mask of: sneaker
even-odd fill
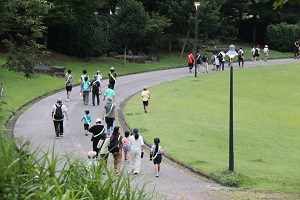
[[[85,133],[86,136],[88,136],[88,133]]]
[[[67,102],[71,101],[67,98],[66,101]]]
[[[159,170],[158,174],[160,175],[161,173]]]
[[[57,137],[56,135],[56,139],[59,139],[58,135]]]
[[[134,175],[137,175],[139,173],[134,173]]]
[[[61,137],[65,136],[61,133],[60,136]]]
[[[159,177],[159,173],[156,173],[156,177]]]

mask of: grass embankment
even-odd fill
[[[300,127],[300,107],[299,100],[300,90],[297,84],[300,72],[300,64],[293,64],[250,68],[234,70],[234,136],[235,172],[239,174],[236,181],[241,188],[255,190],[262,190],[295,194],[299,198],[300,188],[300,164],[299,149],[300,137],[299,133]],[[217,174],[228,169],[229,111],[229,71],[218,73],[210,73],[197,78],[189,77],[174,81],[161,84],[150,89],[151,97],[148,114],[143,113],[140,94],[135,95],[127,104],[124,112],[125,118],[129,125],[139,128],[144,138],[151,143],[154,137],[160,137],[162,146],[167,146],[166,153],[191,167],[210,175]]]

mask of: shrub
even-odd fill
[[[300,26],[296,24],[297,25],[288,24],[284,23],[280,23],[280,24],[273,25],[275,24],[270,25],[267,27],[266,36],[266,43],[274,49],[277,50],[287,52],[293,51],[294,45],[295,40],[298,39],[300,30]]]
[[[213,172],[209,175],[219,183],[224,186],[235,187],[239,187],[240,184],[245,181],[249,181],[249,177],[248,179],[246,176],[227,170],[226,171],[222,171],[222,172],[219,171]]]

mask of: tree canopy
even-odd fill
[[[37,0],[33,1],[27,0],[1,0],[0,5],[0,37],[4,42],[9,52],[9,56],[5,66],[12,70],[24,71],[26,76],[30,77],[34,66],[43,47],[69,55],[89,58],[93,56],[100,56],[110,52],[126,53],[127,49],[133,52],[154,52],[158,49],[165,49],[169,52],[173,49],[177,50],[181,49],[180,43],[187,36],[193,38],[195,23],[195,9],[192,1],[180,0],[167,0],[163,1],[153,0],[59,0]],[[232,0],[211,0],[207,1],[200,1],[201,5],[198,11],[199,17],[199,42],[204,43],[212,39],[216,41],[223,38],[240,39],[255,43],[266,41],[266,32],[269,25],[284,23],[299,26],[300,22],[298,15],[300,8],[300,0],[279,0],[275,2],[268,0],[241,0],[237,2]]]

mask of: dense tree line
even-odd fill
[[[10,53],[7,66],[16,71],[27,69],[26,73],[29,77],[41,48],[46,48],[70,55],[87,58],[104,55],[109,52],[125,53],[129,50],[135,53],[142,52],[149,53],[161,48],[169,52],[180,49],[185,38],[193,38],[195,23],[195,9],[192,1],[182,0],[166,0],[162,1],[154,0],[54,0],[45,1],[41,0],[0,0],[0,11],[2,15],[0,21],[0,37],[5,40],[6,46]],[[230,0],[223,1],[219,0],[210,0],[208,1],[200,1],[201,5],[198,11],[199,17],[199,29],[198,36],[200,44],[205,44],[209,41],[215,41],[209,43],[216,45],[221,38],[239,39],[255,43],[268,41],[271,33],[266,34],[268,25],[284,23],[299,26],[299,0],[292,0],[293,4],[287,4],[274,10],[274,6],[281,6],[284,2],[274,2],[270,0],[242,0],[238,1]],[[19,63],[25,58],[25,63]]]

